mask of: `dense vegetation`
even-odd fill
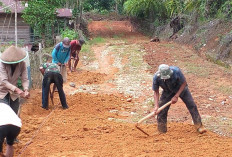
[[[232,16],[232,0],[106,0],[49,0],[28,0],[28,7],[24,11],[23,17],[27,23],[29,23],[37,34],[45,40],[48,45],[53,44],[45,39],[48,39],[54,38],[54,33],[56,33],[57,29],[53,24],[58,23],[61,27],[65,29],[64,25],[66,24],[62,21],[56,18],[56,8],[68,8],[72,9],[72,12],[75,26],[75,30],[79,29],[79,25],[81,22],[83,12],[90,12],[102,14],[107,14],[111,12],[115,12],[121,15],[130,16],[138,19],[142,19],[146,21],[154,27],[169,23],[171,19],[173,19],[178,16],[185,16],[192,17],[195,21],[206,21],[213,18],[219,18],[225,20],[230,20]]]

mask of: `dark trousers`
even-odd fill
[[[9,93],[2,99],[0,99],[0,102],[4,103],[10,106],[17,115],[18,113],[19,107],[20,105],[18,97],[15,101],[12,100]]]
[[[202,125],[201,118],[196,105],[190,92],[188,88],[186,87],[180,95],[180,97],[185,104],[191,115],[193,120],[194,124],[197,128],[201,126]],[[167,132],[167,119],[168,111],[170,107],[171,106],[168,106],[159,113],[157,117],[158,126],[158,130],[161,132]],[[170,101],[175,94],[176,93],[167,93],[163,92],[160,98],[159,107],[163,106],[165,104]]]
[[[21,129],[19,129],[21,128],[13,125],[2,125],[4,126],[0,126],[0,152],[2,152],[3,145],[4,139],[5,137],[8,145],[13,145],[14,143],[14,141],[19,134]]]
[[[50,88],[50,84],[53,83],[54,83],[58,90],[60,100],[63,108],[66,108],[67,106],[65,94],[63,90],[63,79],[61,74],[60,73],[52,72],[49,72],[45,73],[43,80],[42,87],[42,106],[43,108],[47,108],[48,106],[48,100]]]

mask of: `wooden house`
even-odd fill
[[[10,43],[14,43],[15,41],[15,0],[0,0],[0,44]],[[17,28],[18,44],[26,45],[30,44],[34,42],[34,36],[33,31],[29,25],[23,20],[22,16],[22,12],[25,6],[23,4],[20,0],[17,0]],[[65,9],[59,9],[57,10],[57,14],[58,18],[71,19],[72,17],[72,13],[71,9],[63,8]]]
[[[0,0],[1,3],[2,1],[2,5],[0,7],[0,43],[8,43],[15,42],[15,1],[13,0]],[[21,2],[22,1],[17,1],[17,25],[18,43],[23,43],[21,44],[29,43],[30,41],[30,26],[24,22],[23,18],[21,17],[24,7]]]

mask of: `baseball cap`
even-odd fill
[[[160,76],[161,79],[169,79],[171,76],[173,72],[168,65],[164,64],[163,64],[159,65],[159,66],[158,70],[157,75]]]
[[[68,48],[70,47],[70,39],[67,37],[65,37],[62,42],[63,43],[63,47]]]

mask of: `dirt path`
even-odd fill
[[[77,73],[72,73],[68,75],[68,81],[64,87],[67,96],[67,100],[70,107],[68,110],[62,110],[61,105],[49,106],[49,111],[41,109],[41,90],[36,90],[32,91],[31,99],[22,107],[22,117],[23,125],[21,133],[19,137],[20,143],[15,145],[16,151],[16,156],[29,157],[71,157],[120,156],[152,156],[193,156],[208,156],[212,157],[221,156],[231,156],[232,152],[232,138],[218,135],[212,131],[228,136],[232,136],[231,105],[232,101],[231,88],[231,71],[225,69],[216,65],[206,61],[193,53],[190,48],[172,43],[160,42],[162,43],[148,43],[149,39],[137,33],[133,32],[132,27],[126,22],[94,22],[90,24],[90,31],[100,33],[105,39],[105,43],[97,44],[92,49],[95,55],[95,60],[87,64],[79,64]],[[151,87],[153,74],[160,63],[165,63],[180,66],[185,74],[191,91],[195,99],[204,122],[209,131],[202,135],[196,133],[192,124],[190,115],[183,103],[179,100],[176,105],[171,106],[168,119],[168,133],[159,135],[154,118],[140,126],[151,135],[148,137],[136,129],[133,124],[140,118],[149,113],[152,108],[153,94]],[[75,82],[76,88],[69,87],[69,82]],[[56,94],[55,105],[59,102]]]

